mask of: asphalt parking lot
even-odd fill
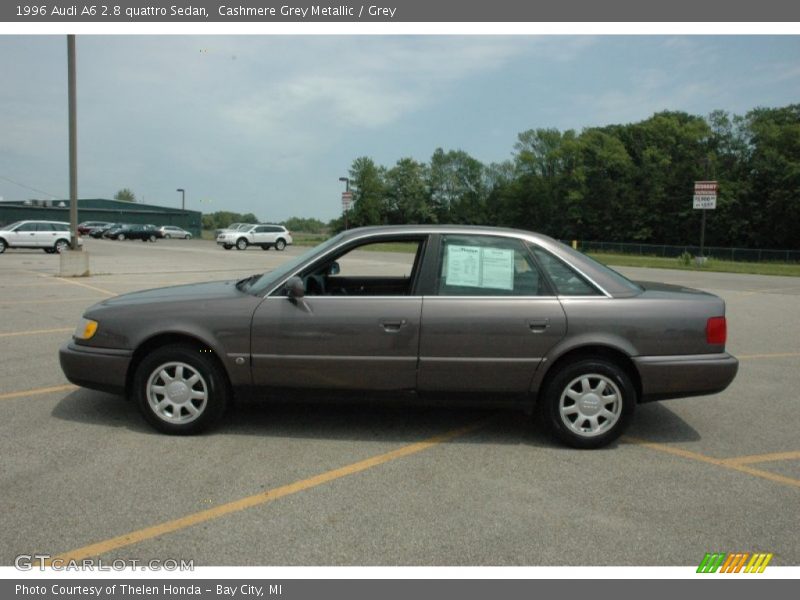
[[[196,565],[697,565],[707,551],[774,552],[771,565],[799,565],[800,452],[798,390],[800,379],[800,279],[645,269],[619,269],[633,278],[681,284],[711,291],[728,302],[729,351],[741,359],[739,376],[724,394],[641,405],[627,436],[603,451],[577,451],[558,445],[533,420],[522,413],[471,409],[240,403],[220,428],[208,435],[180,438],[158,434],[147,426],[132,405],[119,398],[69,385],[59,368],[57,352],[86,307],[109,296],[156,286],[241,277],[273,267],[305,249],[226,251],[206,241],[113,242],[88,239],[93,277],[76,279],[57,278],[59,258],[39,251],[8,251],[0,257],[0,495],[0,564],[12,565],[16,555],[40,553],[79,558],[193,559]],[[392,260],[391,255],[376,253],[366,260]]]

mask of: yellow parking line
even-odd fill
[[[765,454],[736,457],[725,459],[725,463],[738,465],[751,464],[784,460],[800,460],[800,451],[794,451],[792,452],[784,452]]]
[[[53,333],[59,333],[68,332],[73,330],[73,328],[55,328],[53,329],[31,330],[27,331],[9,332],[0,333],[0,338],[6,337],[10,337],[32,335],[44,334]]]
[[[59,277],[55,277],[56,280],[75,285],[96,291],[97,291],[110,296],[116,296],[117,293],[77,281]]]
[[[761,354],[739,355],[736,357],[740,360],[759,359],[779,358],[796,357],[800,357],[800,352],[786,352],[784,353],[765,353]]]
[[[30,304],[50,304],[77,301],[97,301],[97,297],[80,297],[76,298],[64,298],[48,300],[26,300],[10,301],[0,300],[0,305],[7,306],[5,305]]]
[[[757,469],[733,462],[729,462],[729,459],[719,459],[682,449],[629,436],[625,436],[623,439],[628,442],[661,452],[687,459],[706,463],[732,470],[737,471],[785,485],[800,488],[800,480]]]
[[[66,384],[66,385],[38,388],[27,390],[0,394],[0,400],[12,399],[21,397],[25,397],[66,391],[77,389],[77,386],[70,384]]]
[[[324,472],[318,475],[201,511],[92,544],[63,553],[51,559],[65,561],[78,560],[99,555],[144,541],[251,508],[351,475],[370,469],[389,462],[421,452],[471,432],[485,425],[487,420],[474,424],[453,430],[407,446],[335,469]]]

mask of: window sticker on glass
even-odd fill
[[[474,287],[495,289],[512,290],[514,279],[514,250],[458,245],[447,245],[447,265],[445,277],[446,285],[451,286]]]
[[[447,285],[455,286],[480,287],[480,260],[481,248],[479,247],[456,245],[449,245],[447,248],[447,270],[445,279]]]
[[[481,287],[495,289],[512,290],[514,282],[514,251],[509,249],[486,248],[482,248],[481,272],[482,274]]]

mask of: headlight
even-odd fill
[[[95,334],[99,324],[93,320],[81,318],[73,335],[74,338],[82,340],[90,340]]]

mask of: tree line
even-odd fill
[[[369,157],[356,157],[349,172],[354,203],[348,215],[349,226],[414,223],[474,224],[508,226],[538,231],[560,239],[669,244],[698,244],[702,211],[692,209],[694,181],[710,179],[719,181],[717,208],[707,213],[706,244],[722,246],[800,249],[800,103],[780,108],[757,108],[742,116],[716,111],[705,117],[667,110],[636,123],[587,128],[583,130],[532,129],[519,134],[510,159],[499,163],[484,164],[464,151],[436,149],[428,163],[402,157],[391,167],[379,165]],[[336,230],[345,226],[341,218],[330,223]]]

